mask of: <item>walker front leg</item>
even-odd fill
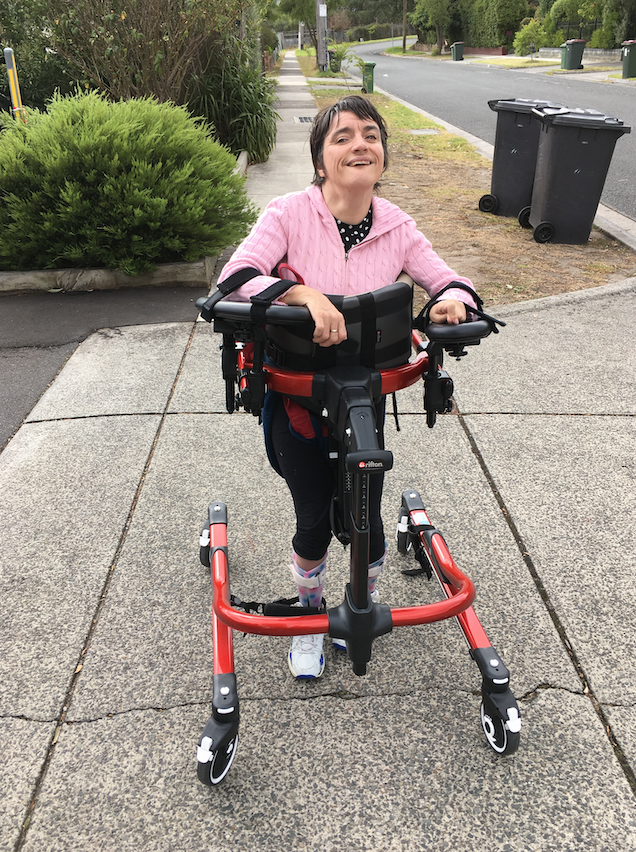
[[[238,745],[239,708],[233,652],[233,630],[219,620],[212,605],[213,651],[213,690],[212,713],[201,736],[197,750],[197,773],[200,781],[210,787],[220,783],[228,773],[235,756]],[[209,529],[208,561],[213,574],[220,571],[227,574],[227,508],[222,502],[211,503],[208,509]]]
[[[469,606],[455,615],[469,647],[470,656],[478,666],[482,677],[480,717],[483,730],[490,747],[500,755],[514,753],[519,747],[521,723],[518,705],[510,688],[510,674],[504,663],[493,647],[472,606]],[[452,579],[455,566],[442,535],[431,524],[418,492],[410,489],[403,492],[396,536],[399,551],[404,554],[412,547],[416,558],[429,578],[434,572],[447,599],[452,599],[458,591]]]

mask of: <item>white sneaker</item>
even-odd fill
[[[316,679],[320,677],[324,670],[324,661],[323,646],[324,634],[313,634],[293,636],[288,657],[288,662],[291,673],[297,679],[303,680]]]
[[[335,650],[342,651],[346,651],[347,649],[346,640],[336,637],[332,637],[332,643]],[[380,603],[380,595],[377,587],[369,596],[373,603]]]

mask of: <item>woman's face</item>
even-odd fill
[[[325,177],[325,184],[329,182],[335,188],[352,191],[373,189],[383,173],[384,167],[384,154],[380,131],[376,123],[367,118],[360,118],[352,112],[344,111],[335,116],[331,126],[325,138],[322,156],[322,167],[318,169],[318,174]]]

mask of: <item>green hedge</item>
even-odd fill
[[[487,47],[512,46],[515,33],[519,30],[522,20],[528,15],[528,8],[526,0],[460,0],[461,17],[464,40],[467,46],[478,47]]]
[[[243,178],[233,173],[237,162],[230,152],[212,139],[204,123],[193,119],[184,108],[147,99],[110,103],[97,92],[54,98],[46,113],[30,113],[27,127],[9,118],[0,137],[0,268],[7,270],[92,267],[118,268],[131,275],[151,270],[158,262],[193,261],[205,255],[214,255],[244,237],[256,215],[244,192]]]

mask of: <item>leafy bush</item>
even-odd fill
[[[218,140],[236,154],[245,149],[251,162],[257,163],[266,161],[274,146],[276,139],[276,113],[273,106],[276,96],[276,80],[265,77],[260,69],[249,65],[246,61],[228,56],[217,65],[210,67],[204,76],[198,79],[198,94],[189,102],[192,113],[204,116],[212,126]]]
[[[56,90],[67,93],[76,87],[76,78],[71,67],[60,57],[48,50],[48,37],[42,24],[48,0],[23,0],[19,4],[13,0],[0,0],[0,41],[3,47],[13,47],[23,105],[33,108],[42,108]],[[7,109],[12,108],[7,74],[3,70],[0,79],[0,98]]]
[[[613,30],[608,31],[604,28],[595,30],[588,45],[590,48],[609,49],[614,48],[615,38]]]
[[[366,25],[354,27],[346,31],[346,36],[347,41],[354,41],[380,39],[391,37],[392,33],[391,28],[391,24],[381,24],[374,23]]]
[[[245,236],[255,214],[243,191],[243,179],[234,173],[235,157],[211,138],[205,126],[190,117],[185,108],[146,99],[109,103],[97,92],[66,97],[55,96],[47,112],[29,118],[28,126],[15,122],[4,129],[0,149],[0,269],[20,269],[82,267],[118,267],[130,275],[151,270],[157,262],[193,261],[218,252]]]
[[[527,55],[533,52],[537,52],[541,47],[546,47],[549,43],[549,39],[540,20],[536,19],[532,19],[526,24],[516,33],[513,44],[516,55]]]
[[[261,34],[262,43],[264,50],[275,53],[279,50],[279,43],[278,36],[269,23],[262,21],[260,30]]]
[[[525,0],[460,0],[463,29],[466,44],[476,47],[487,47],[512,46],[512,37],[509,33],[513,34],[519,29],[521,21],[528,15],[528,6]]]
[[[333,40],[329,45],[330,70],[335,73],[340,72],[343,63],[345,63],[351,59],[351,45],[347,43],[336,44]]]

